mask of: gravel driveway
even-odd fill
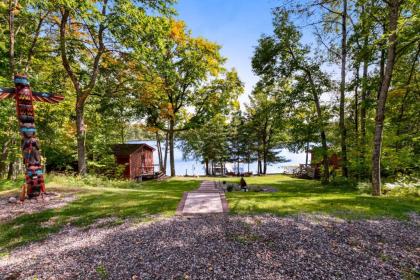
[[[7,279],[55,279],[402,279],[408,277],[416,278],[415,273],[419,271],[420,257],[420,234],[418,221],[404,222],[391,220],[357,221],[350,222],[330,217],[306,215],[286,218],[267,216],[236,216],[176,217],[143,224],[134,224],[130,222],[111,228],[95,227],[85,230],[71,228],[52,236],[47,240],[16,249],[6,258],[0,259],[0,279]]]

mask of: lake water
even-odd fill
[[[205,169],[204,165],[198,161],[193,160],[184,160],[182,151],[176,148],[175,149],[175,169],[176,175],[205,175]],[[280,173],[284,171],[286,166],[294,166],[305,163],[306,153],[293,153],[286,150],[281,150],[278,154],[289,160],[288,162],[282,163],[271,164],[267,166],[267,173],[271,174],[274,173]],[[155,148],[156,149],[156,141],[148,141],[135,140],[131,141],[126,142],[128,143],[134,144],[141,143],[145,143]],[[250,172],[257,173],[257,162],[252,162],[249,167]],[[248,172],[248,164],[244,163],[245,164],[240,164],[240,172]],[[156,150],[154,154],[154,163],[158,165],[158,155]],[[170,174],[169,159],[169,151],[168,153],[167,174]],[[235,166],[227,164],[226,167],[229,169]],[[310,160],[310,154],[309,156],[309,162]]]

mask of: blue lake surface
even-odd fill
[[[200,162],[193,159],[183,160],[183,152],[179,149],[175,147],[175,169],[176,175],[205,175],[205,169],[204,165]],[[286,150],[281,150],[278,154],[289,160],[288,162],[271,164],[267,166],[267,174],[278,173],[283,172],[286,166],[294,166],[305,163],[306,153],[293,153]],[[155,148],[156,149],[156,141],[144,140],[146,141],[138,140],[134,140],[126,142],[133,144],[141,143],[145,143]],[[252,162],[249,166],[249,170],[255,174],[257,173],[257,162]],[[248,172],[248,164],[244,163],[245,164],[240,164],[240,172]],[[158,164],[158,155],[156,150],[154,154],[154,164]],[[170,174],[169,157],[169,150],[168,153],[167,174]],[[232,165],[226,164],[227,168],[234,168],[233,163]],[[309,156],[309,163],[310,161],[310,154]],[[162,150],[164,147],[162,145]]]

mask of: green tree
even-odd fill
[[[310,48],[301,44],[301,34],[289,19],[289,13],[285,10],[279,9],[274,12],[274,36],[263,36],[259,41],[259,45],[256,49],[252,62],[254,71],[259,75],[280,80],[292,80],[294,84],[293,94],[295,99],[305,101],[310,100],[315,106],[317,114],[317,126],[319,130],[323,157],[323,165],[324,169],[322,179],[324,183],[329,182],[328,151],[325,129],[325,124],[327,119],[323,111],[320,99],[321,94],[330,90],[330,82],[327,76],[320,68],[320,63],[309,56],[310,52]]]
[[[387,3],[387,20],[385,23],[387,27],[386,60],[385,69],[381,80],[378,96],[375,121],[375,125],[372,158],[372,187],[373,195],[379,196],[381,193],[381,170],[380,166],[382,142],[382,137],[384,125],[385,113],[385,107],[389,88],[391,84],[395,62],[397,58],[397,46],[399,35],[403,30],[399,30],[399,22],[403,21],[404,17],[404,13],[402,13],[402,7],[403,1],[397,0],[392,0]]]
[[[159,12],[165,12],[168,1],[161,0],[153,1],[139,1],[139,5],[129,1],[117,1],[112,2],[104,1],[67,1],[56,7],[59,11],[60,22],[59,31],[59,47],[63,66],[76,92],[76,128],[78,159],[78,171],[83,176],[87,171],[85,139],[86,141],[86,130],[84,117],[85,105],[89,96],[94,92],[100,72],[104,54],[111,52],[119,53],[119,49],[124,49],[125,45],[130,38],[124,38],[121,30],[130,30],[130,37],[135,34],[141,38],[142,32],[135,32],[142,29],[143,23],[149,17],[146,12],[147,9],[154,9]],[[129,15],[132,20],[123,19]],[[131,40],[131,44],[138,43]]]
[[[174,143],[176,133],[182,131],[201,126],[217,112],[223,112],[229,105],[244,90],[235,70],[227,71],[222,67],[225,60],[219,53],[220,46],[205,39],[192,37],[183,22],[171,19],[163,23],[163,31],[159,34],[153,33],[145,44],[145,47],[139,48],[139,53],[142,63],[138,65],[142,72],[148,75],[144,80],[147,89],[153,86],[154,90],[147,93],[146,102],[154,108],[150,111],[155,115],[155,124],[162,130],[168,133],[169,143],[169,153],[171,176],[175,176]]]
[[[205,171],[206,175],[215,175],[209,171],[215,169],[209,167],[219,166],[224,167],[225,162],[229,160],[228,137],[228,130],[227,117],[221,114],[217,114],[212,118],[200,127],[194,129],[183,131],[180,135],[180,146],[185,157],[191,157],[205,164]]]
[[[285,139],[284,133],[282,133],[286,127],[285,114],[285,103],[282,95],[276,89],[276,83],[272,84],[266,84],[263,79],[257,83],[250,97],[250,105],[247,109],[248,118],[250,127],[252,127],[253,137],[256,141],[254,143],[256,154],[258,170],[258,174],[266,174],[267,170],[267,165],[270,163],[282,162],[285,160],[281,157],[277,156],[278,150]]]

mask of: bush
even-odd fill
[[[332,179],[329,184],[331,186],[337,187],[344,188],[356,189],[358,185],[357,181],[356,181],[353,179],[348,178],[340,176],[337,176]]]
[[[383,193],[395,196],[409,196],[420,197],[420,179],[413,177],[405,175],[403,175],[396,178],[397,179],[393,182],[389,182],[384,184],[382,190]]]
[[[402,176],[392,182],[387,182],[382,185],[382,194],[390,196],[403,196],[408,197],[406,196],[420,197],[420,179],[407,176]],[[359,182],[357,185],[357,188],[360,193],[372,194],[372,186],[370,182]]]
[[[356,187],[359,193],[370,194],[372,193],[372,186],[370,182],[359,182]]]
[[[83,177],[79,176],[75,176],[67,175],[64,176],[59,174],[50,173],[46,178],[48,182],[52,182],[59,185],[74,187],[84,187],[88,186],[93,187],[102,187],[125,188],[137,188],[142,185],[134,181],[129,180],[113,179],[109,179],[108,177],[89,174]]]

